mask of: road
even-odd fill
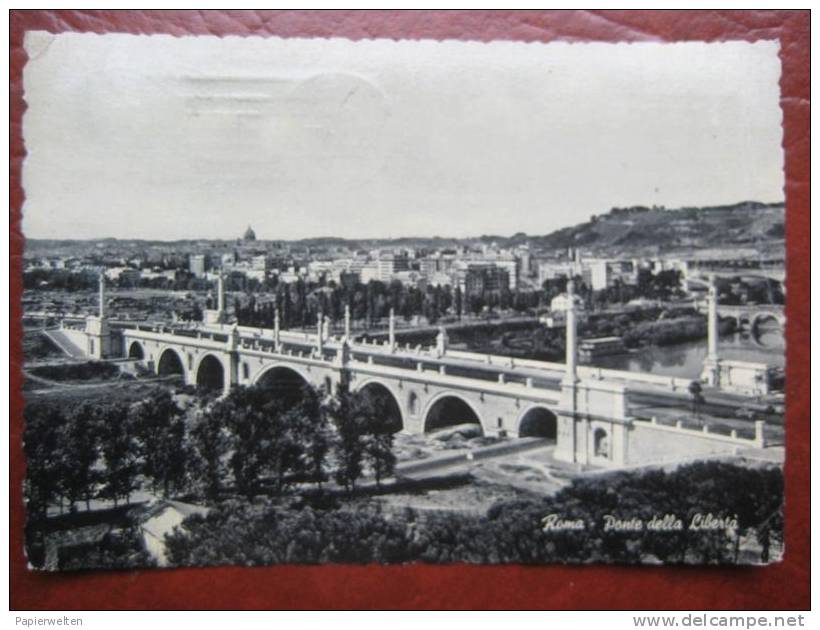
[[[550,448],[554,445],[554,441],[542,438],[518,438],[516,440],[474,449],[467,452],[447,453],[440,454],[427,459],[404,462],[397,464],[394,476],[411,478],[416,480],[444,473],[455,473],[469,470],[476,462],[538,449]]]

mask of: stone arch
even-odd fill
[[[129,344],[128,355],[128,359],[144,360],[146,355],[145,350],[142,344],[138,341],[133,341]]]
[[[517,432],[519,437],[540,437],[555,441],[557,440],[557,415],[547,408],[539,405],[534,405],[525,411],[519,418]]]
[[[759,325],[766,321],[775,321],[782,329],[784,322],[784,318],[775,313],[766,311],[762,311],[751,317],[749,327],[752,332],[756,333]]]
[[[209,390],[223,390],[225,387],[226,371],[222,361],[216,356],[210,353],[202,356],[197,363],[195,374],[195,382],[197,386]]]
[[[385,426],[388,432],[393,433],[402,431],[404,427],[404,419],[399,398],[395,394],[390,387],[377,380],[368,380],[357,386],[355,390],[358,393],[370,396],[373,403],[384,420]]]
[[[297,375],[307,384],[314,384],[309,374],[299,366],[283,363],[269,363],[264,365],[253,375],[251,382],[254,386],[264,380],[268,381],[277,374],[282,374],[281,370],[289,371]]]
[[[484,431],[481,416],[472,404],[460,395],[450,392],[442,392],[429,401],[423,413],[423,429],[425,433],[450,426],[472,423],[477,424],[483,435]]]
[[[172,347],[166,347],[159,352],[157,364],[157,374],[161,376],[177,374],[184,376],[185,372],[183,359],[180,353]]]
[[[283,400],[288,405],[297,403],[301,397],[304,385],[314,386],[312,382],[302,370],[288,365],[276,364],[265,367],[257,373],[252,382],[255,386],[264,388],[272,392],[276,398]]]

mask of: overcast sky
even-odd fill
[[[24,135],[28,152],[24,167],[24,234],[34,238],[234,238],[252,224],[259,238],[449,236],[516,233],[543,234],[621,205],[693,206],[784,199],[777,42],[708,44],[546,44],[312,40],[28,33]]]

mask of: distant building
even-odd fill
[[[598,259],[594,260],[584,261],[585,266],[588,266],[590,284],[593,290],[600,290],[605,289],[613,285],[617,280],[625,284],[636,284],[638,269],[634,261],[630,260],[609,260]]]
[[[127,267],[113,267],[105,270],[105,276],[111,280],[116,280],[120,286],[138,286],[142,275],[140,270]]]
[[[508,271],[491,263],[471,263],[456,271],[455,277],[457,285],[465,296],[480,295],[485,295],[489,293],[496,293],[510,288],[510,279]]]
[[[438,253],[434,255],[425,257],[418,260],[419,266],[419,271],[426,276],[431,277],[437,274],[446,274],[450,273],[456,261],[456,255],[453,253],[448,254],[444,253]]]
[[[584,276],[582,265],[579,261],[565,260],[559,261],[543,261],[539,263],[537,268],[538,282],[540,287],[548,280],[552,280],[562,278],[571,278],[577,276]]]
[[[251,242],[256,240],[256,236],[254,231],[250,225],[249,225],[246,230],[243,236],[243,240],[247,242]]]
[[[235,252],[229,252],[231,253],[226,253],[221,256],[221,267],[226,273],[231,271],[233,267],[237,261],[237,257]]]
[[[192,254],[189,259],[189,270],[191,274],[198,278],[204,278],[207,270],[207,265],[206,256],[201,254]]]
[[[506,271],[508,279],[508,288],[514,290],[517,288],[518,284],[520,268],[520,263],[519,259],[511,255],[498,255],[493,261],[495,266]]]
[[[409,259],[406,253],[400,254],[390,254],[382,255],[377,259],[378,271],[378,279],[383,282],[390,282],[397,273],[409,270]]]
[[[404,286],[418,288],[424,290],[427,285],[426,278],[418,271],[413,270],[409,271],[404,271],[398,272],[393,275],[393,279],[401,282]]]
[[[250,266],[253,271],[262,272],[267,272],[269,269],[269,259],[264,255],[259,255],[251,258],[250,262]]]
[[[540,321],[548,327],[564,327],[566,323],[566,313],[569,302],[568,293],[562,293],[551,300],[549,312],[540,318]],[[583,301],[576,293],[573,298],[577,315],[578,321],[584,321],[586,317],[585,308]]]

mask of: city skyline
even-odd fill
[[[347,244],[367,243],[365,244],[423,241],[437,240],[446,242],[451,241],[455,243],[473,242],[489,238],[511,239],[519,234],[529,237],[536,238],[547,236],[563,228],[547,233],[543,234],[520,232],[505,234],[479,234],[459,236],[452,236],[444,234],[436,234],[425,236],[414,234],[410,234],[391,237],[369,237],[349,236],[345,237],[321,234],[294,238],[270,238],[263,234],[256,237],[254,241],[264,243],[301,243],[311,241],[341,241]],[[178,238],[136,238],[109,236],[103,235],[84,238],[64,237],[37,237],[27,236],[27,241],[61,241],[65,242],[100,241],[112,240],[126,242],[132,241],[166,243],[207,241],[230,243],[243,240],[241,227],[243,223],[239,222],[234,235],[227,235],[215,237],[206,237],[182,236]],[[760,203],[766,206],[774,206],[785,205],[785,201],[762,202],[752,201],[752,203]],[[577,224],[569,224],[563,227],[573,227],[585,222],[583,220]],[[672,213],[680,208],[663,208]],[[397,248],[405,247],[410,245],[390,245]],[[249,223],[245,228],[252,227]]]
[[[235,238],[250,223],[263,241],[336,237],[358,240],[401,238],[478,238],[482,235],[547,234],[618,206],[701,206],[730,204],[750,198],[773,203],[783,197],[777,42],[705,44],[548,44],[242,39],[61,35],[31,34],[27,38],[25,139],[29,153],[24,166],[25,208],[22,228],[28,238],[183,240]]]

